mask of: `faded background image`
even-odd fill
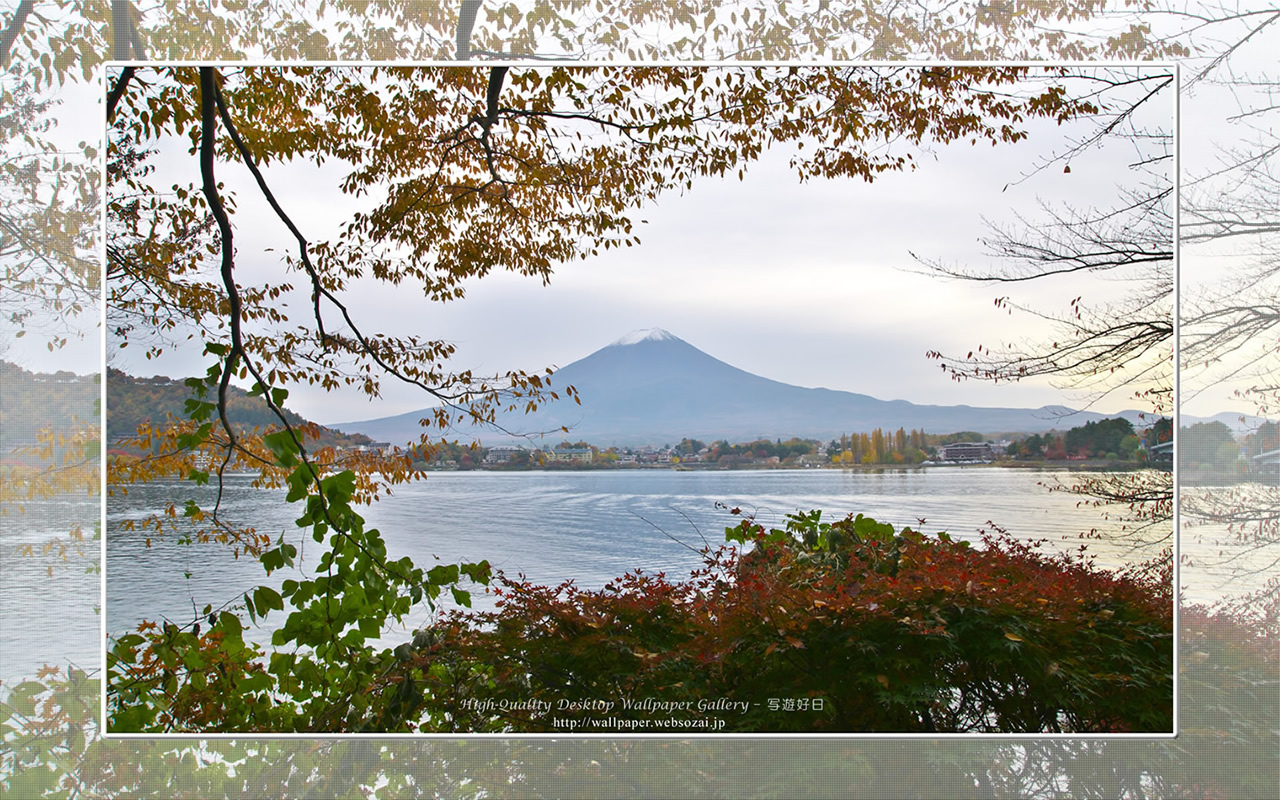
[[[3,74],[0,233],[0,357],[6,361],[1,424],[0,610],[0,780],[11,796],[463,796],[1272,797],[1280,793],[1276,648],[1277,460],[1276,286],[1277,209],[1274,58],[1280,9],[1270,4],[1113,4],[665,2],[463,3],[306,4],[9,3],[0,13]],[[1133,154],[1116,180],[1126,194],[1101,207],[1032,206],[973,235],[987,242],[966,257],[921,247],[900,275],[946,277],[988,305],[1018,285],[1048,286],[1011,311],[1035,334],[1015,348],[962,356],[980,341],[937,342],[945,368],[987,392],[990,382],[1028,368],[1055,390],[1128,401],[1138,392],[1156,410],[1206,418],[1226,411],[1237,452],[1200,429],[1205,448],[1181,451],[1180,525],[1189,594],[1219,598],[1232,609],[1214,618],[1186,608],[1181,633],[1181,734],[1177,740],[471,740],[120,741],[101,738],[99,552],[101,430],[98,421],[104,346],[100,178],[104,109],[111,79],[104,60],[483,60],[491,58],[582,61],[1089,60],[1152,60],[1181,64],[1178,135],[1120,117],[1101,121],[1096,134]],[[1170,322],[1172,188],[1148,177],[1170,168],[1176,155],[1181,188],[1177,343]],[[1057,324],[1098,344],[1065,368],[1040,352]],[[1116,278],[1114,295],[1073,305],[1070,283],[1051,284],[1076,270]],[[1095,144],[1087,136],[1045,156],[1039,169],[1060,175]],[[1139,487],[1167,519],[1173,486]],[[1094,496],[1133,501],[1133,487],[1095,486]],[[477,334],[461,330],[482,362],[495,357]],[[1145,358],[1142,381],[1109,370]],[[745,349],[785,348],[766,336]]]

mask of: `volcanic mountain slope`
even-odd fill
[[[708,441],[724,438],[733,441],[796,437],[827,439],[844,433],[903,427],[941,433],[967,430],[989,433],[1009,431],[1037,432],[1080,425],[1105,416],[1084,411],[1062,418],[1070,410],[1059,405],[1030,409],[919,405],[902,400],[883,401],[864,394],[784,384],[742,370],[716,359],[663,329],[636,331],[554,373],[555,387],[571,385],[577,388],[582,405],[566,400],[547,404],[534,414],[506,414],[498,420],[504,429],[515,432],[555,431],[562,426],[569,428],[568,440],[586,440],[598,446],[671,443],[687,436]],[[420,433],[417,421],[431,412],[425,409],[391,417],[335,425],[343,430],[362,433],[381,441],[408,442]],[[478,436],[487,446],[512,439],[491,429],[456,431],[459,437]],[[1137,425],[1143,424],[1138,411],[1122,413]],[[548,438],[558,441],[562,436],[552,433]]]

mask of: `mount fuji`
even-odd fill
[[[752,374],[716,359],[663,329],[655,328],[629,334],[554,373],[554,388],[576,387],[582,405],[564,399],[546,404],[533,414],[512,413],[500,416],[497,423],[511,432],[557,431],[563,425],[569,433],[549,434],[547,438],[588,441],[600,447],[670,443],[688,437],[711,441],[724,438],[732,441],[800,437],[825,440],[845,433],[904,427],[938,434],[966,430],[984,433],[1033,432],[1072,427],[1111,416],[1123,416],[1139,427],[1149,424],[1137,410],[1111,415],[1074,411],[1062,405],[1034,409],[920,405],[901,400],[885,401],[860,393],[794,386]],[[377,440],[400,443],[416,439],[421,430],[417,421],[430,414],[430,408],[395,416],[335,425],[345,432],[365,434]],[[459,437],[475,436],[488,446],[513,440],[511,435],[480,427],[456,432]]]

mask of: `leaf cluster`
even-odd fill
[[[1274,646],[1275,623],[1217,609],[1186,607],[1180,617],[1180,734],[1176,739],[956,740],[933,742],[925,758],[911,742],[859,739],[816,751],[807,740],[623,739],[558,740],[552,745],[537,738],[426,742],[354,740],[209,739],[196,751],[182,742],[101,737],[100,683],[79,670],[48,668],[32,680],[5,686],[0,708],[0,736],[8,755],[0,764],[0,789],[10,796],[169,797],[351,795],[378,784],[395,793],[411,794],[428,788],[444,795],[466,797],[499,792],[547,796],[570,795],[584,788],[607,797],[613,788],[701,797],[786,795],[797,786],[829,786],[850,797],[929,796],[945,781],[954,797],[1034,797],[1055,786],[1079,797],[1265,797],[1274,794],[1275,708],[1280,690],[1280,662]]]
[[[62,84],[100,64],[103,54],[128,58],[114,50],[116,22],[128,24],[141,46],[136,56],[164,60],[255,60],[267,57],[283,60],[372,61],[486,58],[671,60],[904,59],[1038,59],[1049,55],[1068,60],[1154,58],[1187,54],[1186,46],[1161,40],[1141,12],[1151,9],[1151,2],[1129,3],[1118,9],[1098,0],[1059,4],[1004,5],[968,0],[939,8],[923,1],[888,6],[832,0],[818,5],[754,0],[674,0],[659,7],[641,0],[558,0],[533,4],[467,2],[424,5],[413,0],[392,0],[372,6],[358,0],[279,5],[220,0],[211,3],[174,0],[143,6],[95,0],[83,3],[49,2],[28,17],[20,7],[6,22],[4,54],[31,64],[38,85]],[[1106,17],[1108,25],[1071,24]],[[113,14],[121,4],[127,9],[124,21]]]
[[[1172,593],[1168,561],[1110,574],[1071,556],[1041,556],[1033,546],[993,533],[976,549],[945,535],[928,537],[859,515],[827,524],[812,512],[790,516],[785,529],[766,530],[749,519],[727,530],[729,540],[754,546],[744,557],[731,548],[706,553],[706,566],[685,582],[637,571],[592,592],[567,583],[551,588],[498,576],[499,611],[447,617],[405,678],[422,682],[430,699],[420,707],[424,728],[439,730],[547,731],[548,719],[518,701],[537,698],[553,705],[632,696],[676,703],[722,698],[746,704],[747,711],[725,715],[726,731],[1027,732],[1168,731],[1172,725]],[[610,730],[629,730],[627,720],[645,718],[645,711],[614,708]],[[779,713],[768,701],[806,699],[806,713]],[[697,731],[701,715],[685,710],[676,726]]]
[[[76,329],[75,318],[99,307],[99,266],[94,256],[99,243],[100,185],[96,144],[80,140],[74,149],[54,142],[49,134],[54,103],[43,97],[31,83],[0,71],[0,310],[20,338],[30,330],[45,334],[50,353],[64,345]]]
[[[424,570],[407,558],[390,559],[383,539],[352,507],[357,488],[356,474],[349,470],[318,477],[311,463],[299,460],[292,438],[281,433],[266,437],[279,462],[294,465],[286,480],[289,502],[301,502],[303,510],[296,522],[318,543],[327,544],[313,575],[287,578],[277,587],[262,585],[244,593],[237,604],[252,623],[275,612],[286,612],[285,620],[273,633],[269,658],[261,647],[244,641],[245,622],[236,609],[205,607],[189,624],[142,622],[136,631],[112,637],[107,658],[109,723],[114,731],[334,731],[401,729],[403,698],[388,689],[390,673],[405,658],[404,649],[379,646],[384,632],[420,603],[434,604],[447,587],[455,603],[470,605],[469,593],[457,585],[464,578],[487,584],[490,574],[488,563],[440,565]],[[255,550],[267,574],[297,564],[298,548],[281,537],[273,542],[257,540]]]

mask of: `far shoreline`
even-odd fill
[[[696,472],[731,471],[790,471],[803,472],[821,470],[876,473],[889,471],[904,472],[943,468],[975,468],[1022,469],[1034,471],[1101,472],[1133,472],[1159,468],[1146,464],[1100,459],[1053,461],[1049,460],[976,462],[924,462],[916,464],[871,464],[843,465],[829,464],[805,466],[793,464],[742,464],[731,466],[695,463],[685,464],[609,465],[566,464],[531,466],[479,466],[467,468],[452,466],[425,466],[426,472],[609,472],[634,471],[681,471]]]

